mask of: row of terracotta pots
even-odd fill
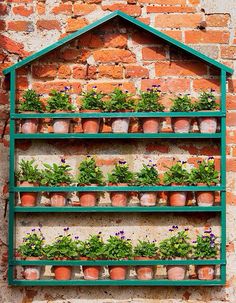
[[[173,131],[176,133],[189,133],[191,126],[191,118],[185,117],[181,117],[179,118],[173,118],[171,119]],[[203,117],[198,119],[199,129],[201,133],[215,133],[217,129],[217,118],[213,117]],[[162,118],[151,117],[147,118],[141,118],[143,131],[145,133],[157,133],[160,131],[161,119]],[[129,130],[130,118],[112,118],[111,121],[112,133],[128,133]],[[98,133],[100,129],[101,118],[83,118],[82,123],[83,133]],[[68,133],[70,126],[70,119],[62,118],[54,118],[52,124],[54,134],[55,133]],[[21,128],[22,133],[37,133],[39,123],[38,119],[32,118],[28,119],[24,119],[22,123]]]
[[[170,280],[186,280],[187,266],[183,265],[166,265],[167,277]],[[215,275],[215,265],[197,265],[196,268],[197,275],[199,280],[213,280]],[[155,273],[155,266],[145,265],[140,266],[136,266],[136,275],[138,280],[150,280],[154,279]],[[128,266],[108,266],[110,280],[124,280],[127,278]],[[55,275],[55,280],[70,280],[72,276],[72,266],[53,266],[52,271]],[[85,280],[98,280],[101,275],[102,266],[82,266],[83,274]],[[33,266],[25,266],[23,273],[23,277],[27,280],[36,280],[40,279],[41,271],[41,267]],[[138,257],[135,259],[144,260],[148,258]]]

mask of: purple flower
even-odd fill
[[[151,91],[151,89],[149,88],[147,88],[147,91]]]
[[[173,225],[172,228],[173,229],[178,229],[178,226],[177,225]]]
[[[183,229],[186,231],[187,231],[190,229],[188,228]]]
[[[100,230],[98,234],[102,234],[102,232]]]
[[[36,231],[35,230],[35,228],[31,229],[32,232]]]
[[[120,233],[115,233],[115,236],[118,236],[119,234]]]
[[[210,91],[211,92],[215,92],[215,90],[211,88]]]
[[[192,240],[192,243],[196,243],[198,242],[194,240],[193,242]]]
[[[210,246],[211,248],[215,247],[215,243],[214,242],[210,242]]]
[[[125,238],[125,236],[122,236],[121,239],[124,240]]]
[[[121,83],[117,85],[120,87],[123,85]]]
[[[78,240],[79,238],[79,236],[75,236],[75,239]]]
[[[207,160],[211,160],[215,158],[212,156],[207,158],[209,159]]]
[[[211,229],[207,230],[205,230],[204,233],[211,233]]]
[[[215,238],[215,236],[212,232],[210,235],[211,238]]]
[[[96,84],[95,86],[91,87],[95,89],[96,88],[97,88]]]
[[[175,231],[173,229],[169,229],[170,233],[171,232]]]
[[[62,163],[65,163],[66,161],[63,157],[61,160]]]
[[[123,236],[124,232],[123,229],[122,231],[121,229],[120,234],[122,234]]]

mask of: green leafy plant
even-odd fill
[[[121,231],[114,236],[110,236],[104,246],[104,256],[106,259],[123,260],[121,259],[131,258],[133,255],[133,250],[131,241],[129,239],[125,239],[124,233],[125,232]]]
[[[32,233],[27,233],[25,237],[23,238],[23,242],[19,247],[17,250],[19,252],[20,256],[24,258],[29,257],[43,257],[44,237],[42,233],[40,228],[37,232],[36,229],[32,229],[31,232]]]
[[[160,96],[160,91],[158,88],[158,86],[154,85],[152,89],[147,89],[147,91],[141,91],[140,93],[140,97],[142,97],[138,100],[137,109],[138,112],[163,112],[165,107],[159,102]]]
[[[137,173],[136,174],[136,182],[135,180],[136,185],[140,186],[151,185],[155,185],[161,182],[158,174],[158,172],[155,167],[157,166],[154,164],[149,164],[147,165],[143,165],[142,169]],[[150,161],[151,163],[151,160]]]
[[[175,232],[175,234],[165,239],[160,242],[158,248],[158,252],[162,260],[163,259],[186,258],[190,257],[192,250],[192,246],[190,242],[189,241],[190,239],[187,233],[188,229],[188,228],[182,231],[176,231],[178,230],[178,226],[177,225],[173,225],[171,229],[168,230],[171,232]]]
[[[70,98],[67,92],[67,90],[59,92],[55,90],[52,90],[50,95],[51,95],[47,102],[46,110],[50,112],[61,111],[68,111],[73,110],[75,109],[73,105],[70,102]]]
[[[191,99],[189,95],[185,95],[183,96],[178,96],[174,99],[171,99],[171,100],[173,103],[170,109],[171,112],[189,112],[194,110],[194,107],[192,103],[191,104]]]
[[[169,185],[174,184],[172,183],[181,184],[188,184],[190,181],[190,175],[188,171],[184,168],[186,162],[184,160],[183,162],[179,161],[178,162],[169,168],[164,174],[164,179],[163,177],[164,184]]]
[[[211,91],[203,91],[200,95],[198,99],[194,105],[195,110],[199,111],[204,110],[214,110],[219,108],[219,104],[216,103],[216,97],[213,92],[215,91],[213,90],[209,90]]]
[[[19,106],[19,111],[30,111],[41,112],[43,111],[43,107],[41,102],[40,101],[39,95],[33,90],[31,89],[29,89],[25,91],[22,97],[23,99]]]
[[[134,256],[141,257],[156,257],[157,253],[157,246],[155,242],[156,241],[151,242],[147,240],[145,241],[138,240],[138,244],[134,247]]]
[[[32,183],[40,183],[42,176],[42,175],[37,165],[34,165],[34,160],[24,160],[22,159],[19,164],[19,170],[16,171],[16,176],[18,181],[22,182],[26,181]]]
[[[81,108],[83,110],[99,110],[103,109],[103,103],[102,99],[104,96],[105,95],[100,92],[98,92],[94,89],[92,89],[90,90],[82,93],[83,98],[82,99],[82,103],[83,101]]]
[[[44,249],[44,254],[47,259],[72,259],[77,257],[78,256],[77,245],[77,241],[73,240],[70,234],[66,234],[64,235],[60,235],[56,237],[53,243],[45,246]],[[66,232],[70,229],[67,227],[68,228],[64,228],[65,233]]]
[[[204,232],[204,235],[198,235],[196,241],[193,241],[195,244],[193,248],[194,253],[193,254],[194,258],[199,259],[214,259],[216,258],[219,251],[219,245],[217,242],[217,237],[212,233],[211,229]]]
[[[41,182],[43,185],[52,186],[59,186],[64,184],[69,185],[73,182],[72,176],[70,173],[71,169],[70,165],[66,164],[56,165],[58,164],[54,163],[51,165],[50,165],[46,163],[43,164],[45,168],[42,172],[42,178]]]
[[[93,260],[100,259],[103,257],[104,249],[104,242],[100,234],[96,235],[91,235],[86,241],[82,241],[78,240],[78,252],[79,256],[86,257]]]
[[[93,157],[87,156],[87,158],[80,163],[79,168],[79,174],[77,180],[80,185],[87,185],[94,184],[103,185],[104,183],[104,176],[101,170],[96,164],[95,160]]]
[[[208,159],[208,161],[203,160],[202,162],[200,161],[198,162],[198,166],[197,168],[193,168],[190,173],[190,183],[194,184],[201,183],[207,184],[209,186],[213,184],[217,184],[219,181],[219,173],[215,168],[215,164],[213,156]]]
[[[133,110],[134,108],[134,100],[131,99],[131,95],[126,91],[127,92],[124,92],[120,89],[119,88],[115,88],[113,92],[110,94],[110,98],[108,101],[104,102],[104,111],[109,112],[117,112],[127,110]]]
[[[134,179],[134,175],[129,169],[129,167],[126,161],[118,161],[120,162],[116,164],[114,168],[110,174],[108,174],[108,181],[113,184],[124,183],[132,184],[130,183],[132,183]]]

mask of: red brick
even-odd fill
[[[236,110],[236,98],[235,94],[234,96],[230,95],[227,95],[227,102],[226,100],[227,109],[234,110]]]
[[[29,84],[27,77],[22,76],[18,76],[20,77],[17,77],[16,84],[17,89],[20,90],[26,90],[28,88]]]
[[[236,112],[228,112],[226,116],[226,124],[228,127],[232,126],[236,126]]]
[[[16,15],[18,15],[26,17],[30,16],[33,12],[33,8],[31,7],[29,7],[21,5],[20,6],[16,6],[12,8],[13,13]]]
[[[6,28],[6,22],[4,20],[0,20],[0,30],[5,30]]]
[[[52,78],[56,77],[57,73],[57,66],[55,65],[34,65],[32,68],[32,72],[34,77],[39,78]]]
[[[138,0],[139,3],[155,4],[166,5],[184,5],[186,4],[186,0]]]
[[[183,41],[182,32],[181,30],[163,30],[162,32],[171,37],[177,40],[182,41]]]
[[[85,49],[68,49],[70,48],[66,49],[59,55],[65,60],[68,61],[75,61],[76,59],[76,62],[86,62],[86,61],[90,54],[90,51]]]
[[[225,59],[231,59],[235,60],[236,58],[236,46],[222,46],[221,49],[221,57]]]
[[[230,21],[230,15],[228,14],[208,14],[210,15],[206,15],[206,19],[207,27],[227,27]]]
[[[123,4],[119,3],[114,3],[116,4],[108,5],[103,5],[102,8],[104,10],[114,11],[119,10],[132,16],[140,16],[141,14],[141,7],[136,5]]]
[[[34,1],[32,0],[7,0],[7,2],[12,3],[31,3]]]
[[[86,15],[96,10],[97,8],[96,4],[92,4],[90,5],[86,3],[82,4],[78,3],[75,3],[74,6],[74,14],[78,16],[81,16]]]
[[[128,50],[119,49],[115,49],[113,50],[97,50],[93,52],[93,56],[95,60],[95,61],[104,63],[115,62],[120,63],[118,62],[129,63],[136,62],[135,55]]]
[[[114,65],[104,66],[100,65],[98,68],[98,77],[105,77],[110,78],[119,79],[123,78],[123,70],[122,66]]]
[[[195,12],[195,8],[188,6],[147,6],[147,13],[191,13]]]
[[[97,90],[106,93],[111,93],[114,89],[115,88],[119,86],[120,88],[119,84],[122,84],[121,89],[126,90],[127,90],[131,93],[135,93],[136,91],[136,89],[133,83],[128,82],[124,83],[118,82],[109,82],[105,83],[97,82],[92,82],[94,83],[89,83],[87,86],[87,90],[91,89],[93,86],[97,86]]]
[[[227,130],[226,137],[226,143],[229,144],[236,144],[236,130]]]
[[[8,94],[1,92],[0,93],[0,103],[1,105],[5,105],[9,104],[9,99]]]
[[[86,70],[84,66],[81,66],[77,65],[79,66],[74,66],[73,69],[73,78],[78,79],[84,79],[86,74]]]
[[[59,65],[58,72],[58,78],[63,79],[65,79],[70,77],[72,73],[71,69],[69,65],[61,65],[60,67]]]
[[[189,92],[190,90],[190,80],[188,79],[175,79],[169,78],[167,79],[143,79],[141,82],[141,89],[144,90],[145,90],[152,87],[152,85],[161,85],[160,89],[164,92],[169,92],[174,93],[179,92],[183,93],[184,92]]]
[[[81,46],[85,47],[94,48],[99,48],[104,46],[104,45],[103,41],[99,35],[96,35],[91,33],[87,33],[83,35],[79,37],[78,36],[77,45],[77,46],[81,47]]]
[[[189,4],[194,5],[196,6],[200,4],[200,0],[189,0]]]
[[[193,31],[186,31],[185,34],[185,42],[188,43],[194,43],[192,44],[199,43],[208,43],[206,44],[212,43],[227,44],[229,41],[230,33],[227,31],[208,30],[206,31],[195,31],[191,30]]]
[[[7,13],[8,9],[8,8],[6,4],[0,3],[0,15],[2,16],[7,14],[8,12]]]
[[[231,204],[236,204],[236,195],[234,195],[231,193],[226,193],[227,201],[227,205],[228,203]],[[235,250],[234,243],[232,242],[228,242],[230,243],[227,243],[226,247],[226,251],[229,252],[235,252]],[[227,195],[228,194],[230,195]]]
[[[1,34],[0,35],[0,46],[4,49],[11,53],[18,54],[24,56],[30,55],[29,54],[29,52],[24,51],[24,45],[21,43],[16,42],[9,38]]]
[[[81,84],[77,82],[59,81],[49,81],[45,82],[34,82],[31,87],[39,93],[49,93],[54,89],[60,91],[60,90],[64,90],[65,86],[71,85],[72,86],[71,93],[81,93]]]
[[[200,23],[202,18],[201,15],[202,14],[160,14],[155,16],[155,26],[157,27],[161,27],[165,28],[167,27],[171,28],[190,27],[196,27]]]
[[[146,152],[150,153],[151,152],[156,152],[154,151],[164,153],[169,153],[170,148],[168,144],[162,144],[150,143],[146,145]]]
[[[236,91],[236,79],[229,79],[228,82],[228,91],[231,93],[235,93]]]
[[[52,11],[54,14],[58,14],[71,15],[72,13],[72,4],[70,3],[65,3],[61,4],[53,8]]]
[[[150,25],[150,18],[147,17],[143,18],[145,17],[140,17],[136,19],[138,19],[138,20],[148,25]]]
[[[33,27],[32,22],[24,21],[9,21],[7,24],[7,28],[8,30],[17,31],[23,31],[27,32],[28,31],[32,31],[33,29]]]
[[[202,76],[207,74],[207,66],[201,63],[188,61],[187,63],[183,61],[179,61],[171,62],[167,61],[169,62],[157,62],[155,66],[156,76],[170,76],[168,75],[175,76],[196,76],[194,75]]]
[[[60,22],[57,20],[38,20],[36,23],[38,29],[43,30],[60,30],[61,28]]]
[[[127,44],[128,36],[125,34],[119,34],[113,33],[115,34],[106,34],[104,37],[104,45],[105,47],[118,48],[123,48],[127,46]]]
[[[126,78],[148,78],[149,76],[149,71],[148,69],[141,66],[127,66],[125,70],[125,74]]]
[[[81,18],[73,19],[75,18],[71,18],[67,20],[67,26],[66,31],[69,32],[73,32],[81,28],[85,27],[88,23],[88,22],[85,18]]]
[[[236,158],[230,158],[232,159],[227,159],[226,162],[226,168],[227,172],[236,172]]]
[[[39,2],[36,6],[36,10],[38,14],[38,15],[42,15],[45,14],[46,8],[45,3]]]
[[[215,79],[195,79],[197,80],[193,80],[193,88],[198,92],[202,90],[206,90],[213,89],[219,92],[220,88],[220,84],[219,80]]]
[[[145,60],[150,61],[157,60],[161,60],[166,59],[166,52],[165,48],[161,47],[144,47],[142,50],[142,59]]]

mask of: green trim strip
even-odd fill
[[[212,59],[190,47],[170,37],[163,33],[128,15],[120,11],[115,11],[110,14],[79,30],[73,33],[51,45],[39,51],[6,69],[2,71],[5,75],[12,71],[21,67],[35,60],[49,52],[55,49],[87,32],[108,21],[112,19],[117,16],[118,16],[134,24],[140,28],[145,30],[151,33],[169,43],[173,45],[178,47],[184,51],[193,55],[206,62],[231,74],[232,74],[234,70],[225,65]]]

